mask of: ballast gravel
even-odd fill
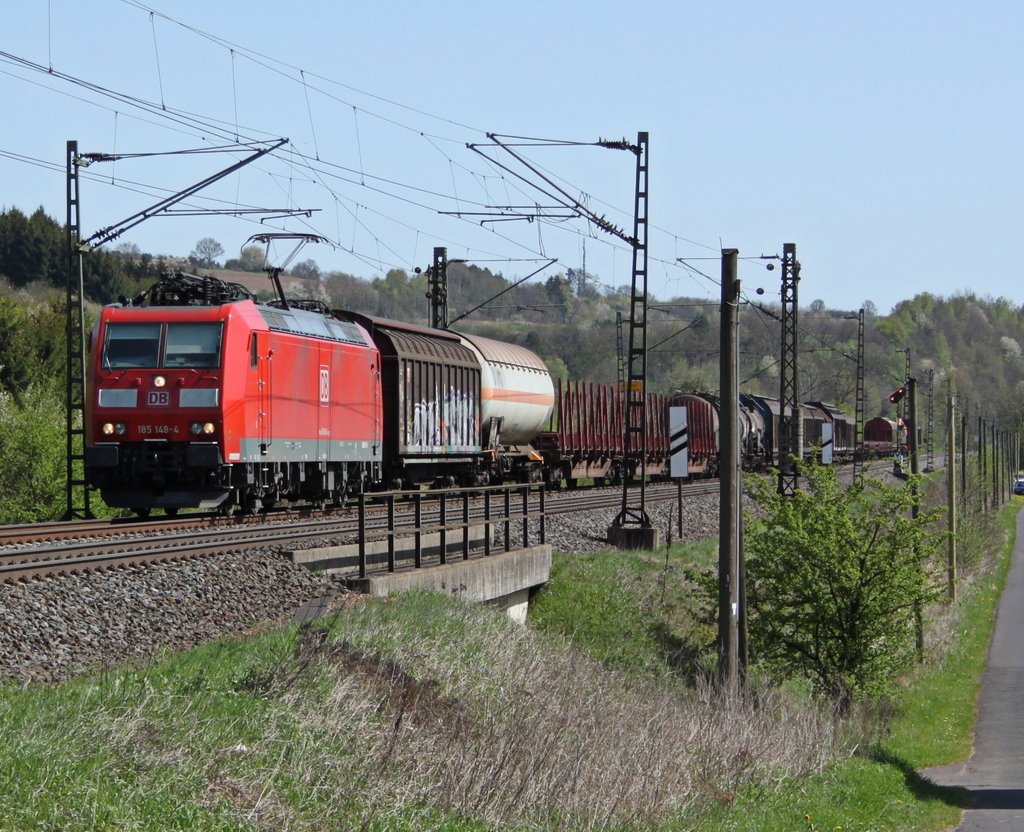
[[[211,558],[0,587],[0,680],[11,679],[27,683],[54,683],[78,674],[151,659],[167,651],[181,651],[222,637],[250,633],[289,620],[305,602],[331,597],[335,602],[349,593],[339,579],[311,572],[282,553],[264,548]],[[678,504],[673,500],[647,504],[652,525],[660,530],[662,540],[696,541],[718,535],[718,495],[685,498],[682,504],[682,530],[679,534]],[[556,552],[571,553],[607,549],[606,534],[618,510],[596,510],[547,518],[546,538]],[[519,545],[522,523],[511,523],[510,538]],[[535,525],[529,543],[534,543]]]

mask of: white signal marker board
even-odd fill
[[[688,415],[686,407],[669,407],[670,462],[670,477],[675,478],[688,478],[688,461],[689,457],[688,446]]]

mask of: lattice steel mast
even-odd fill
[[[800,266],[796,258],[796,244],[788,243],[783,246],[782,271],[780,399],[779,474],[778,491],[781,496],[792,496],[798,487],[798,467],[792,462],[791,457],[801,458],[802,436],[802,422],[798,390],[798,350],[797,346],[798,324],[798,286]]]
[[[626,466],[621,509],[612,526],[621,528],[629,526],[650,527],[650,521],[646,511],[646,495],[644,471],[647,455],[647,429],[646,406],[647,355],[648,251],[647,245],[648,223],[648,134],[640,131],[634,151],[637,159],[629,333],[629,344],[626,359],[624,461]],[[634,471],[639,479],[639,498],[630,499],[630,479]]]
[[[69,253],[66,314],[66,508],[63,516],[66,520],[91,518],[90,495],[86,487],[84,458],[85,438],[85,388],[86,356],[83,257],[85,249],[81,243],[81,235],[78,168],[80,163],[77,141],[67,141],[66,163],[67,167],[67,222],[66,233]]]

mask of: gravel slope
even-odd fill
[[[327,595],[338,596],[347,592],[338,580],[314,574],[276,551],[259,549],[228,556],[12,586],[0,587],[0,678],[31,682],[57,682],[81,672],[150,658],[165,650],[180,650],[227,635],[242,634],[289,619],[304,602]],[[605,533],[618,511],[612,510],[553,517],[547,522],[547,539],[558,552],[569,553],[606,548]],[[706,496],[684,500],[684,540],[704,539],[718,534],[718,496]],[[673,500],[648,505],[651,522],[661,530],[662,539],[679,540]]]

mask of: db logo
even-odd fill
[[[328,366],[321,365],[319,376],[319,394],[321,403],[329,403],[330,399],[330,391],[329,370]]]
[[[152,390],[147,392],[147,405],[154,406],[166,406],[170,404],[170,395],[169,391],[160,391]]]

